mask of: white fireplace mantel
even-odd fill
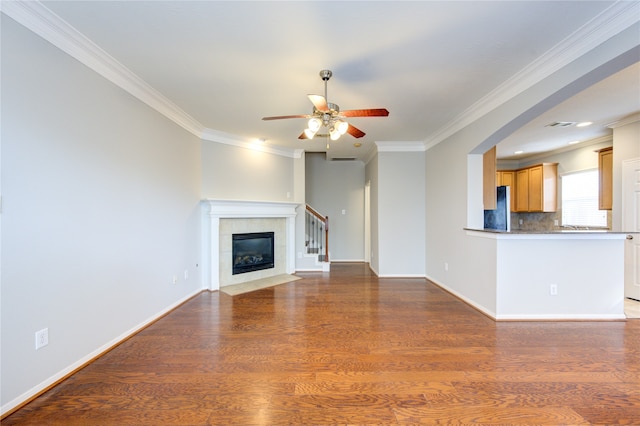
[[[219,290],[220,286],[220,219],[235,218],[286,218],[286,272],[291,274],[295,272],[295,225],[296,209],[299,204],[290,202],[253,201],[233,200],[221,200],[207,199],[202,201],[203,211],[203,268],[204,282],[209,290]]]

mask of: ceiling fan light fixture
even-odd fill
[[[336,127],[337,125],[337,129],[340,134],[340,135],[344,135],[347,132],[349,125],[346,121],[342,120],[337,120],[335,124]]]
[[[338,129],[334,126],[332,126],[329,131],[330,137],[331,140],[334,141],[339,139],[341,135]]]
[[[313,139],[317,131],[316,129],[315,131],[309,128],[308,128],[304,130],[304,132],[305,136],[309,139]]]
[[[311,118],[308,122],[308,129],[312,131],[313,131],[314,134],[319,130],[322,124],[322,122],[319,118],[313,117],[315,118]]]

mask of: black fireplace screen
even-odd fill
[[[274,268],[274,232],[263,232],[261,233],[232,234],[233,244],[232,248],[233,266],[232,275],[265,269]]]

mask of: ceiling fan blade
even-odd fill
[[[303,115],[293,115],[279,116],[263,117],[262,120],[266,120],[264,121],[271,120],[287,119],[296,118],[311,118],[311,115],[305,114]]]
[[[298,137],[298,139],[305,140],[303,139],[308,139],[308,138],[305,133],[304,130]]]
[[[349,125],[347,131],[350,135],[356,138],[360,138],[366,135],[365,134],[365,133],[359,129],[350,124]]]
[[[351,110],[341,111],[340,114],[345,117],[385,117],[389,115],[388,110],[383,108],[379,108],[375,109],[367,109]]]
[[[328,112],[329,108],[325,97],[320,95],[316,95],[310,94],[308,96],[309,99],[317,110],[321,112]]]

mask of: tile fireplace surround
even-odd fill
[[[202,201],[203,212],[202,235],[202,251],[203,283],[210,291],[219,290],[221,286],[235,284],[278,274],[287,273],[291,274],[295,272],[295,220],[297,203],[260,201],[218,200],[207,199]],[[275,231],[276,246],[275,250],[276,266],[272,269],[231,276],[231,259],[230,255],[231,233],[258,232]],[[278,264],[279,259],[285,265]]]

